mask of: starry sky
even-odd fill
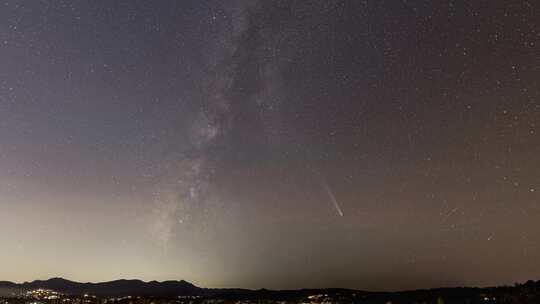
[[[2,0],[0,4],[0,264],[3,280],[23,281],[58,276],[81,281],[102,281],[128,277],[149,280],[183,279],[205,287],[287,288],[314,287],[343,287],[373,290],[391,290],[448,286],[509,284],[540,277],[540,5],[537,1],[364,1],[312,0],[308,1],[214,0],[196,1],[56,0],[30,1]]]

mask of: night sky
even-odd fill
[[[102,281],[128,277],[149,280],[183,279],[204,287],[286,288],[315,287],[345,287],[372,290],[389,290],[446,286],[506,284],[540,278],[540,5],[537,1],[341,1],[327,0],[297,1],[235,0],[187,1],[61,0],[25,1],[0,1],[0,266],[2,280],[24,281],[59,276],[81,281]]]

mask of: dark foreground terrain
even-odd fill
[[[28,282],[20,284],[4,281],[0,283],[0,304],[156,304],[211,303],[364,303],[369,304],[434,303],[438,304],[447,303],[518,303],[522,304],[535,303],[540,303],[540,281],[529,281],[523,284],[517,284],[510,286],[483,288],[448,288],[395,292],[370,292],[346,289],[259,290],[237,289],[215,289],[201,288],[185,281],[145,282],[138,280],[122,280],[100,283],[80,283],[58,278],[48,280]]]

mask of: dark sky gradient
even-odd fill
[[[1,279],[20,281],[59,276],[87,282],[136,277],[147,280],[183,279],[208,287],[288,288],[333,286],[385,290],[445,286],[506,284],[540,277],[540,7],[538,1],[246,1],[130,1],[116,0],[25,1],[0,1],[0,241]]]

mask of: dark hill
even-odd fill
[[[98,283],[81,283],[59,278],[53,278],[48,280],[39,280],[17,284],[10,282],[0,282],[0,290],[16,292],[41,288],[54,290],[69,295],[79,295],[88,294],[103,297],[140,296],[172,297],[190,295],[203,295],[205,290],[185,281],[172,281],[158,282],[156,281],[146,282],[139,280],[120,280]]]
[[[355,303],[359,302],[368,304],[375,303],[436,303],[441,300],[448,304],[461,303],[496,303],[503,303],[536,304],[540,303],[540,281],[529,281],[524,284],[516,284],[511,286],[480,288],[444,288],[395,292],[368,292],[355,290],[330,288],[326,289],[277,290],[219,289],[200,288],[186,281],[145,282],[140,280],[121,280],[99,283],[80,283],[58,278],[46,280],[40,280],[18,284],[6,281],[0,281],[0,297],[12,296],[28,290],[41,288],[54,290],[65,294],[78,296],[86,294],[102,297],[112,297],[135,296],[162,298],[174,298],[178,296],[202,296],[217,299],[234,301],[239,300],[246,300],[305,301],[311,296],[319,297],[318,300],[330,302]]]

